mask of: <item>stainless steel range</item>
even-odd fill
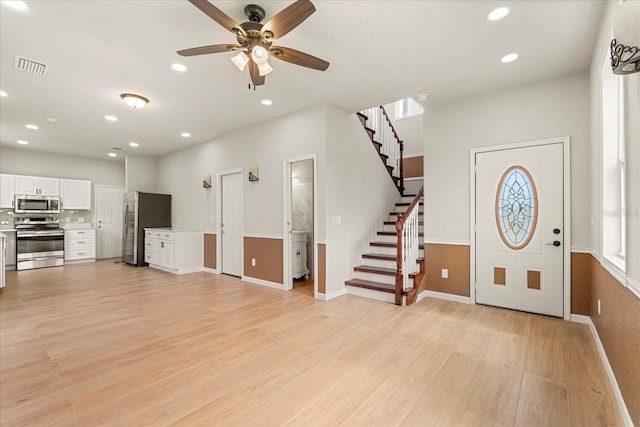
[[[16,251],[17,255],[16,270],[23,270],[64,265],[64,230],[59,227],[59,221],[57,217],[53,216],[44,216],[30,215],[15,218],[16,236]]]

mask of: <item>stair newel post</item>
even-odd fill
[[[398,212],[396,221],[397,243],[397,252],[396,261],[397,267],[395,279],[395,304],[401,306],[402,304],[403,280],[403,214]]]

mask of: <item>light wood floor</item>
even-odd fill
[[[0,424],[32,426],[68,425],[297,426],[491,425],[578,426],[623,425],[588,327],[555,319],[493,308],[428,299],[404,308],[348,295],[329,301],[316,301],[303,292],[284,292],[243,282],[236,278],[200,273],[176,276],[147,268],[135,268],[108,261],[21,272],[7,272],[7,287],[0,292]]]

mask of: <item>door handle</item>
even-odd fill
[[[546,245],[551,246],[559,247],[561,244],[561,242],[557,240],[556,240],[552,243],[546,243]]]

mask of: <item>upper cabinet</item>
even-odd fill
[[[60,193],[62,205],[62,209],[69,210],[73,209],[80,210],[91,210],[91,181],[67,179],[60,179]]]
[[[26,195],[60,196],[60,180],[57,178],[38,177],[15,175],[15,194]]]
[[[15,191],[14,189],[15,185],[15,176],[7,174],[0,174],[0,208],[13,208]]]

